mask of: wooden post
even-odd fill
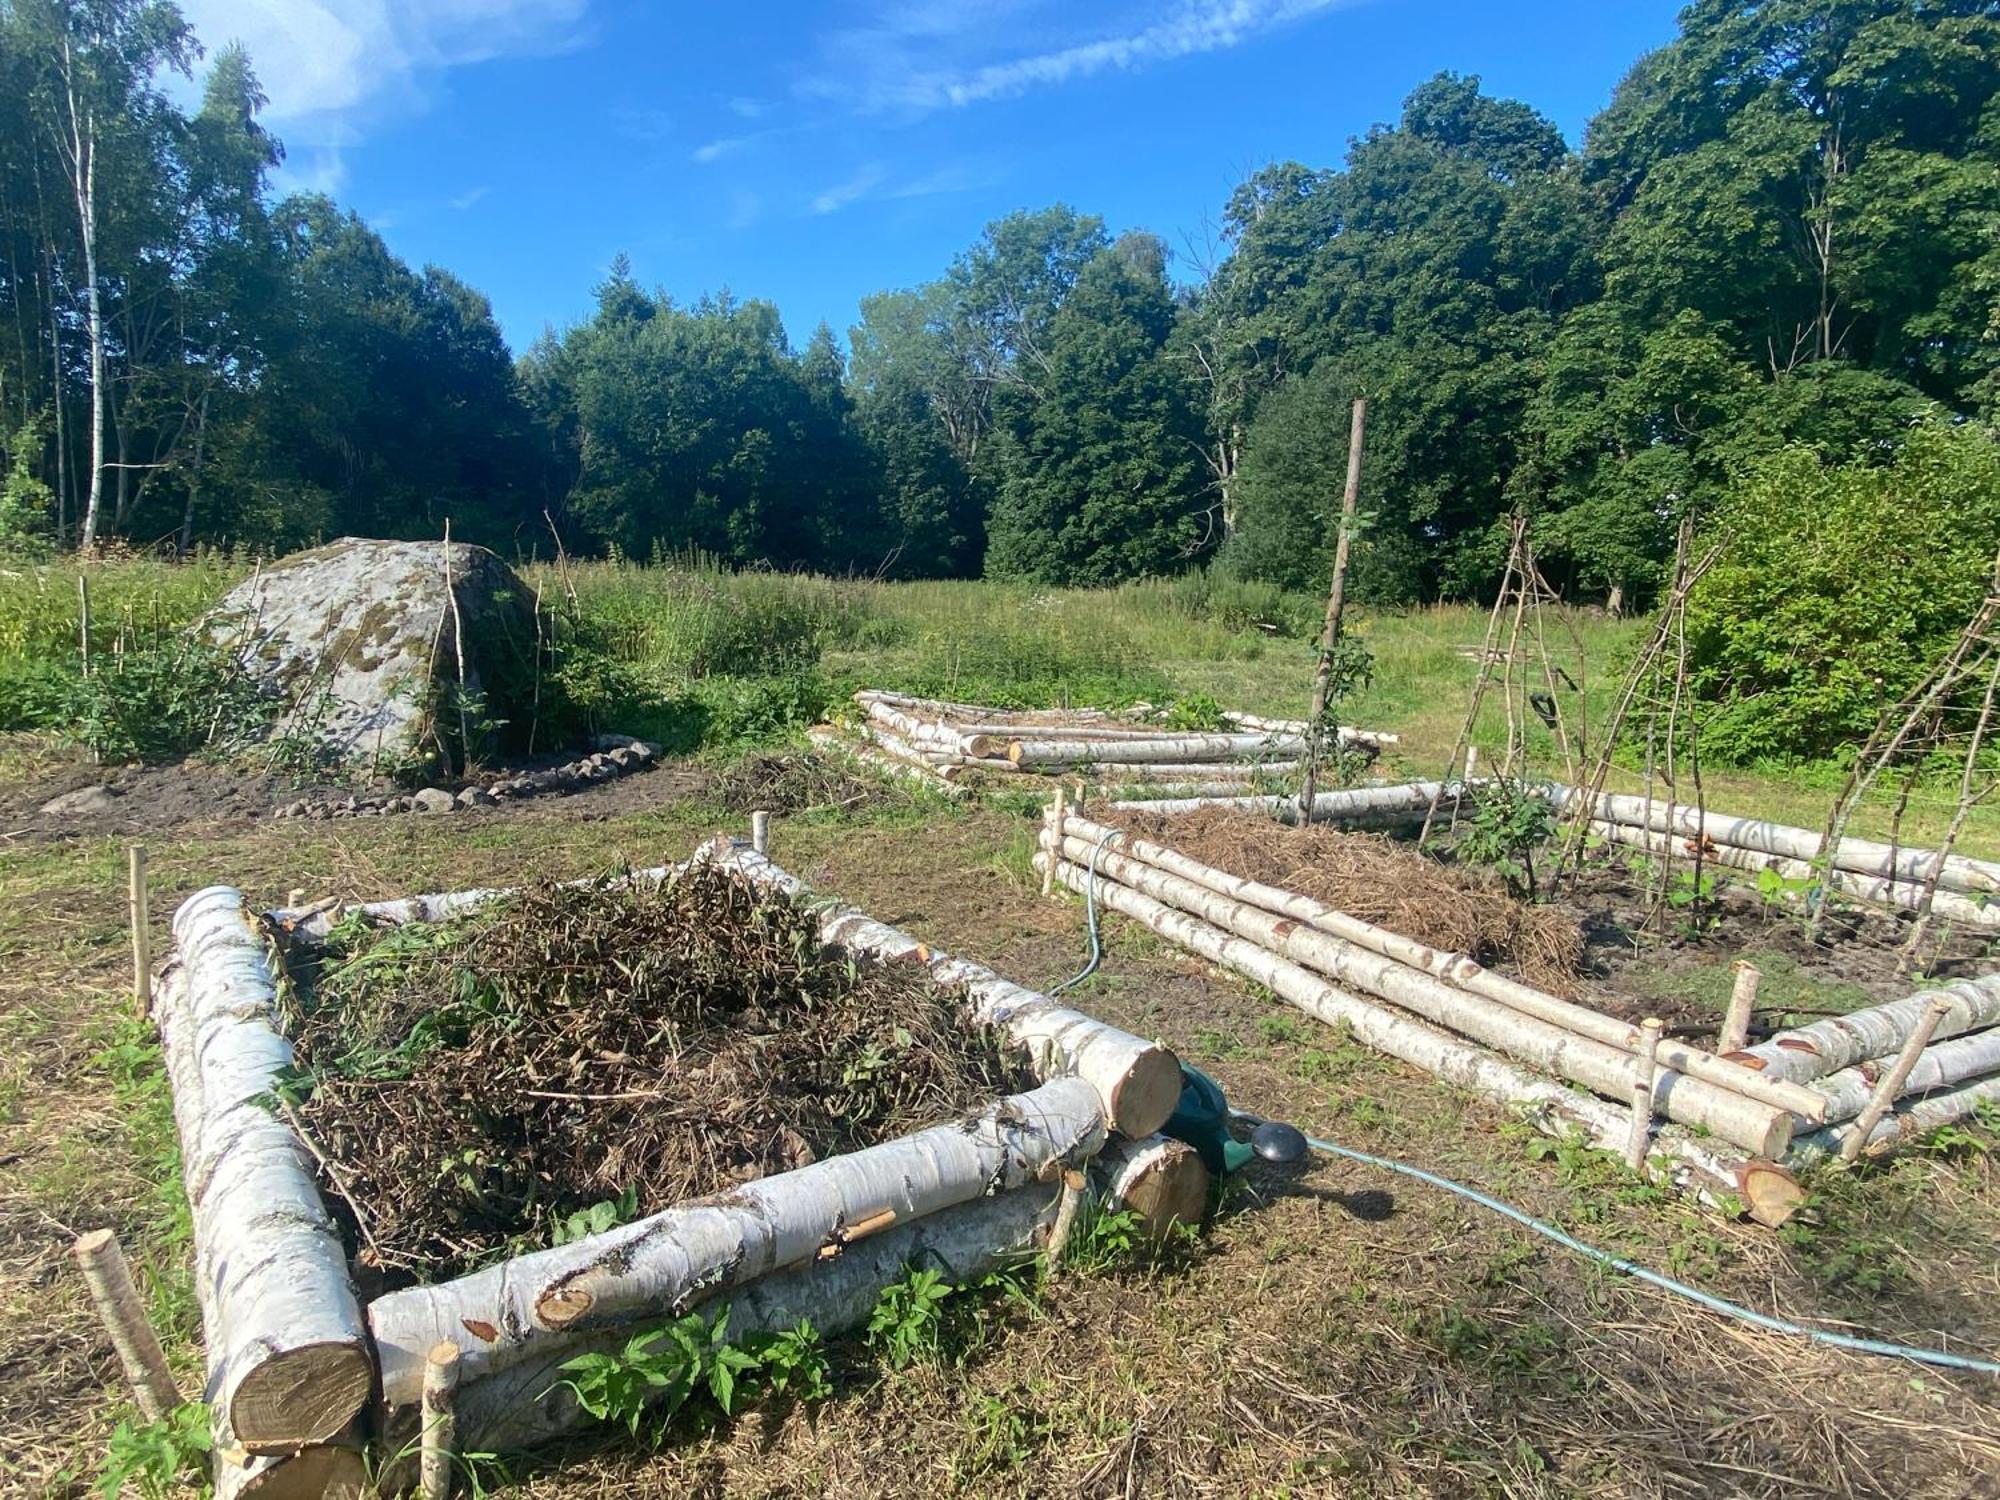
[[[1740,959],[1733,964],[1734,977],[1732,991],[1715,1049],[1718,1054],[1727,1054],[1741,1050],[1748,1044],[1748,1031],[1761,979],[1760,971],[1748,961]]]
[[[1478,751],[1476,746],[1467,746],[1465,760],[1465,767],[1462,780],[1465,784],[1473,780],[1477,772]]]
[[[1868,1103],[1856,1119],[1852,1132],[1842,1143],[1840,1155],[1843,1162],[1851,1163],[1858,1158],[1877,1125],[1889,1111],[1921,1054],[1929,1044],[1940,1023],[1951,1012],[1953,1001],[1941,995],[1932,1001],[1897,1055],[1891,1068],[1878,1081]]]
[[[79,599],[79,631],[81,666],[81,676],[87,679],[90,675],[90,648],[91,610],[87,576],[80,571],[77,580]]]
[[[1060,856],[1066,808],[1066,788],[1059,782],[1054,792],[1048,815],[1048,821],[1052,843],[1050,858],[1042,873],[1042,896],[1047,897],[1053,896],[1056,862]]]
[[[1065,1172],[1063,1190],[1046,1249],[1045,1259],[1048,1271],[1052,1276],[1057,1272],[1075,1228],[1085,1196],[1087,1181],[1085,1172],[1072,1168]]]
[[[1641,1023],[1637,1049],[1639,1065],[1633,1086],[1631,1122],[1626,1151],[1626,1164],[1636,1171],[1641,1170],[1648,1154],[1654,1110],[1654,1096],[1657,1079],[1657,1053],[1664,1026],[1662,1019],[1649,1017]]]
[[[751,841],[753,850],[758,854],[768,856],[769,844],[770,812],[761,809],[751,812]]]
[[[149,1422],[161,1418],[180,1404],[180,1398],[163,1351],[145,1313],[116,1236],[111,1229],[95,1229],[76,1238],[72,1251],[116,1351],[142,1417]]]
[[[448,1340],[436,1343],[428,1352],[423,1379],[420,1461],[420,1484],[423,1500],[448,1500],[452,1486],[456,1436],[456,1399],[460,1373],[460,1350],[457,1344]]]
[[[142,845],[129,846],[128,904],[133,964],[133,995],[137,1014],[142,1019],[149,1014],[151,1002],[149,903],[146,851]]]
[[[1366,399],[1357,397],[1353,402],[1345,484],[1331,583],[1307,726],[1306,765],[1300,799],[1301,823],[1310,824],[1323,740],[1323,726],[1335,654],[1340,640],[1352,526],[1357,508],[1366,417]]]

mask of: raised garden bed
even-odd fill
[[[1208,1180],[1192,1150],[1154,1135],[1180,1097],[1180,1069],[1172,1054],[833,903],[808,903],[798,882],[749,849],[718,839],[686,865],[608,880],[508,893],[475,891],[256,916],[228,886],[201,891],[175,915],[176,952],[155,991],[183,1148],[216,1429],[218,1494],[334,1494],[422,1447],[427,1399],[451,1372],[456,1447],[470,1453],[529,1448],[587,1419],[563,1366],[696,1310],[726,1316],[730,1339],[782,1332],[805,1320],[827,1335],[866,1321],[882,1289],[919,1264],[958,1282],[1043,1243],[1089,1194],[1132,1208],[1155,1230],[1200,1217]]]
[[[1420,824],[1441,792],[1433,783],[1329,793],[1317,799],[1313,827],[1279,829],[1272,816],[1297,823],[1297,807],[1279,798],[1115,803],[1088,816],[1054,805],[1045,823],[1039,865],[1057,882],[1254,981],[1369,1045],[1522,1112],[1550,1134],[1579,1133],[1720,1206],[1781,1224],[1802,1201],[1794,1170],[1830,1155],[1880,1154],[2000,1097],[2000,976],[1969,977],[1779,1031],[1753,1046],[1745,1034],[1754,987],[1739,971],[1738,1002],[1710,1047],[1602,1002],[1576,964],[1582,949],[1575,911],[1522,907],[1405,847],[1352,833]],[[1467,789],[1444,788],[1447,810]]]

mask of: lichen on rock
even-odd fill
[[[503,561],[485,548],[459,543],[388,541],[349,537],[266,565],[226,595],[202,623],[210,637],[238,652],[247,671],[286,706],[270,735],[297,743],[325,766],[393,773],[436,767],[463,767],[467,760],[501,748],[502,730],[524,733],[531,717],[537,644],[531,592]]]

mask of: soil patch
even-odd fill
[[[1495,878],[1481,872],[1447,866],[1386,835],[1345,832],[1326,827],[1287,827],[1260,813],[1226,808],[1203,808],[1179,815],[1124,812],[1118,826],[1222,870],[1312,897],[1353,916],[1442,949],[1461,952],[1559,995],[1575,995],[1584,944],[1576,919],[1556,908],[1532,906],[1511,897]]]
[[[698,868],[662,886],[540,886],[455,923],[342,929],[300,963],[295,1038],[308,1095],[299,1110],[305,1129],[334,1165],[322,1181],[330,1202],[344,1204],[358,1263],[391,1285],[458,1274],[497,1252],[551,1241],[580,1213],[593,1229],[885,1139],[979,1107],[1016,1085],[993,1037],[963,1027],[954,1000],[909,968],[850,964],[844,952],[820,946],[810,914],[761,897],[722,873]]]

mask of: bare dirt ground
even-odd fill
[[[1245,1174],[1199,1246],[1162,1264],[1060,1279],[995,1315],[995,1332],[940,1366],[890,1373],[847,1345],[834,1398],[813,1408],[763,1410],[649,1453],[624,1440],[589,1440],[515,1467],[511,1493],[560,1500],[596,1495],[1561,1496],[1780,1495],[1967,1497],[2000,1494],[2000,1382],[1819,1349],[1726,1321],[1590,1265],[1457,1198],[1374,1168],[1324,1161]],[[1991,1356],[2000,1346],[2000,1172],[1989,1136],[1828,1182],[1785,1237],[1663,1200],[1596,1156],[1537,1147],[1494,1112],[1110,918],[1104,969],[1077,993],[1086,1009],[1169,1042],[1246,1107],[1482,1187],[1622,1254],[1773,1313]],[[194,1322],[170,1214],[171,1132],[125,985],[122,829],[0,845],[0,1457],[0,1492],[81,1495],[119,1406],[118,1375],[66,1258],[72,1232],[110,1223],[143,1262],[187,1389],[197,1385]],[[366,898],[672,859],[720,823],[742,823],[668,769],[491,816],[280,824],[210,806],[197,820],[149,825],[157,947],[179,899],[219,879],[273,904],[292,888]],[[1075,971],[1085,950],[1081,904],[1041,900],[1030,871],[1031,818],[893,803],[778,821],[772,853],[784,865],[886,920],[1039,986]],[[1659,963],[1629,959],[1632,982],[1698,991],[1737,950],[1719,941]]]

